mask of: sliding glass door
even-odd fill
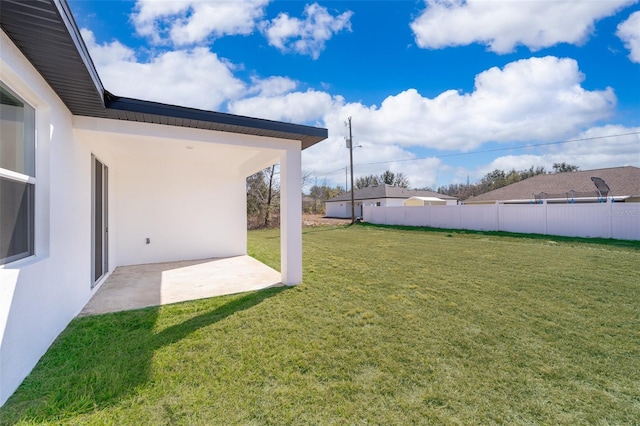
[[[107,218],[108,204],[108,168],[95,157],[92,154],[92,283],[92,287],[105,275],[108,270],[108,222]]]

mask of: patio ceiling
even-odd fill
[[[160,163],[168,165],[184,163],[203,164],[220,178],[245,178],[256,172],[279,162],[283,150],[287,148],[287,142],[275,140],[266,144],[264,138],[248,135],[190,129],[158,131],[156,126],[137,123],[115,123],[111,120],[98,119],[85,117],[75,117],[74,122],[75,131],[79,141],[97,145],[109,151],[115,157],[124,157],[137,159],[140,163],[141,167],[148,162]]]

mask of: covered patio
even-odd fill
[[[282,286],[280,273],[249,256],[243,255],[233,257],[125,266],[120,266],[106,279],[81,312],[80,316],[94,315],[142,308],[257,290],[277,286]]]
[[[0,258],[0,327],[0,406],[7,400],[56,338],[111,276],[115,279],[134,265],[149,265],[185,260],[237,258],[247,260],[246,177],[274,164],[280,163],[280,274],[247,286],[247,265],[222,268],[233,273],[235,283],[249,289],[276,284],[294,285],[302,282],[301,188],[301,151],[327,138],[328,134],[325,128],[262,119],[120,96],[105,89],[66,0],[40,0],[36,2],[3,1],[0,16],[0,77],[4,106],[15,112],[13,120],[2,120],[2,133],[21,135],[15,137],[16,166],[0,167],[4,184],[14,189],[7,207],[16,220],[11,219],[5,236],[20,236],[18,247]],[[172,266],[142,274],[143,279],[127,282],[148,287],[147,295],[131,307],[182,300],[182,283],[191,281],[190,298],[233,292],[222,279],[196,278],[210,273],[191,270],[198,263]],[[133,291],[121,293],[122,310],[138,298]],[[156,84],[159,92],[168,84],[180,86],[182,76],[175,75],[175,82]],[[117,290],[108,284],[95,301]],[[217,283],[217,291],[204,291],[205,283]]]

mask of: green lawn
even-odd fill
[[[640,245],[636,243],[401,229],[359,225],[347,227],[321,227],[304,229],[304,285],[74,320],[0,413],[0,423],[203,425],[254,424],[564,424],[637,425],[640,421]],[[269,230],[249,232],[250,254],[276,268],[279,264],[279,231]]]

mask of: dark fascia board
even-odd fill
[[[125,120],[171,125],[169,119],[178,119],[174,125],[185,127],[201,128],[270,137],[298,140],[302,141],[302,149],[307,148],[327,138],[328,134],[327,129],[316,127],[242,116],[212,111],[203,110],[154,102],[122,97],[117,97],[107,93],[105,100],[108,117]]]

